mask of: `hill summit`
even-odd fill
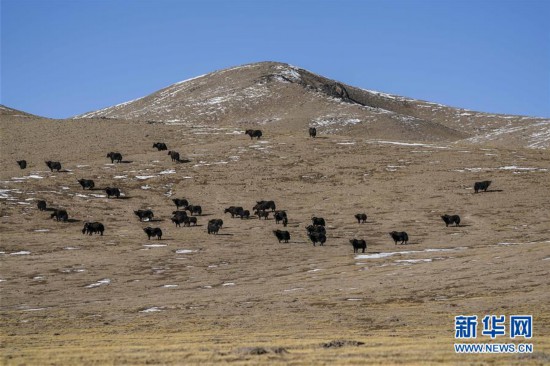
[[[99,110],[79,115],[74,118],[109,118],[139,120],[188,125],[219,125],[228,124],[245,126],[277,124],[284,128],[302,130],[310,126],[316,127],[323,133],[351,133],[369,138],[397,139],[408,141],[451,141],[466,140],[473,142],[518,142],[521,146],[536,147],[548,147],[550,121],[531,117],[499,115],[477,112],[360,88],[341,83],[288,64],[275,62],[261,62],[220,70],[176,83],[144,97]]]

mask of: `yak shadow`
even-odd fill
[[[127,160],[123,160],[118,163],[120,164],[128,164],[133,163],[133,161]]]
[[[110,198],[108,199],[123,200],[127,200],[133,198],[130,196],[121,196],[119,197]]]
[[[219,234],[215,234],[213,235],[222,236],[232,236],[235,234],[225,233],[217,233]]]
[[[503,190],[502,189],[492,190],[494,189],[489,190],[489,189],[486,191],[481,191],[478,193],[488,193],[499,192],[503,192]],[[475,192],[474,193],[475,195]]]
[[[48,207],[43,211],[50,211],[50,212],[58,210],[56,208]]]
[[[70,223],[81,222],[81,220],[75,219],[69,219],[66,221]]]
[[[176,161],[178,162],[176,163],[188,163],[192,161],[188,159],[181,159]]]

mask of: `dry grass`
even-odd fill
[[[234,133],[232,125],[206,135],[194,128],[124,121],[56,121],[4,117],[0,125],[2,138],[0,185],[10,195],[0,200],[1,257],[0,282],[1,351],[4,364],[262,364],[402,364],[548,364],[550,339],[548,265],[550,232],[548,150],[482,149],[466,145],[449,145],[447,149],[372,143],[354,137],[333,135],[311,140],[304,134],[265,128],[265,144]],[[455,355],[452,346],[455,314],[534,314],[534,355]],[[271,231],[282,227],[273,221],[231,219],[222,209],[237,204],[249,209],[258,199],[272,199],[289,214],[290,244],[278,244]],[[204,206],[197,228],[175,228],[169,219],[176,196]],[[312,215],[327,219],[328,243],[323,247],[313,247],[304,233]],[[97,187],[118,185],[128,198],[119,200],[92,196],[103,191],[83,191],[75,180],[79,178],[95,179]],[[66,208],[77,223],[57,223],[35,208],[35,199],[44,199],[52,206]],[[356,258],[347,240],[356,237],[368,240],[367,254],[407,252],[377,259]],[[160,140],[193,161],[185,164],[173,164],[165,152],[158,152],[150,146]],[[85,220],[98,220],[106,224],[105,236],[84,236],[80,231]],[[151,206],[159,222],[141,224],[131,211]],[[387,233],[392,230],[406,230],[411,238],[408,246],[395,246]],[[220,217],[226,222],[219,235],[207,235],[205,225],[208,219]],[[446,228],[438,215],[460,213],[464,226]],[[361,341],[366,345],[326,349],[321,344],[338,339]],[[165,232],[163,240],[147,240],[142,228],[153,223]],[[492,179],[491,193],[472,194],[473,181]],[[60,160],[69,173],[47,172],[43,160]],[[110,151],[120,151],[130,163],[114,165],[104,156]],[[368,224],[356,224],[354,213],[367,212]],[[14,160],[28,159],[30,167],[21,172]],[[44,178],[17,181],[11,178],[27,176],[32,172]],[[264,347],[267,354],[250,354],[250,347]],[[101,279],[110,279],[110,284],[87,288]],[[143,175],[156,176],[143,181],[134,177]],[[515,166],[539,170],[501,169]],[[140,312],[158,306],[159,312]],[[175,168],[175,174],[157,174]],[[280,346],[288,352],[270,352]],[[30,250],[29,256],[12,254]],[[179,249],[193,250],[183,255]]]

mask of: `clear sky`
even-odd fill
[[[486,112],[550,117],[550,0],[378,0],[232,0],[0,0],[1,26],[1,104],[51,118],[60,118],[95,110],[146,95],[175,82],[220,69],[258,61],[276,61],[285,62],[354,86]]]

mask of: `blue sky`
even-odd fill
[[[223,68],[259,61],[276,61],[285,62],[351,85],[480,111],[550,117],[550,0],[463,0],[403,0],[357,1],[345,0],[233,0],[0,0],[1,27],[0,104],[52,118],[63,118],[112,105],[149,94],[172,83]]]

